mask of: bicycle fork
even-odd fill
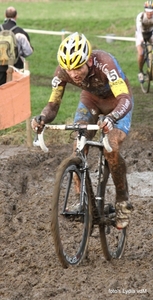
[[[100,217],[102,216],[104,209],[104,193],[102,193],[103,183],[103,169],[102,171],[103,164],[102,157],[103,159],[102,150],[100,149],[99,159],[98,166],[98,170],[97,187],[97,191],[95,199],[96,199],[96,203]]]
[[[88,204],[87,196],[86,187],[86,180],[87,168],[85,165],[83,172],[81,176],[82,176],[81,183],[81,192],[82,190],[81,195],[80,204],[82,208],[83,206],[86,210],[86,208]]]

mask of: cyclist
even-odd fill
[[[143,47],[142,45],[144,41],[147,41],[153,44],[153,1],[146,1],[144,4],[144,12],[142,12],[137,15],[136,22],[136,41],[137,55],[138,65],[139,71],[138,78],[141,83],[143,83],[144,79],[143,70],[144,56]]]
[[[75,116],[74,122],[79,123],[85,123],[98,124],[103,131],[108,134],[108,138],[113,150],[110,154],[105,149],[105,156],[109,164],[110,171],[116,188],[116,228],[123,228],[128,225],[132,207],[128,199],[128,190],[126,176],[126,167],[125,162],[119,151],[122,143],[129,131],[131,122],[133,102],[133,98],[131,88],[128,80],[117,61],[111,54],[101,50],[91,50],[91,45],[84,35],[76,32],[65,38],[59,47],[57,58],[59,65],[56,69],[54,77],[52,81],[52,92],[48,103],[44,108],[39,116],[33,118],[31,124],[33,130],[40,133],[43,129],[45,123],[53,122],[59,109],[67,82],[82,89],[80,100]],[[106,115],[104,121],[97,121],[100,114]],[[96,132],[88,131],[88,136],[91,140]]]

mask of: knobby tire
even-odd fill
[[[86,178],[85,185],[85,192],[78,198],[80,203],[83,198],[83,207],[80,213],[73,212],[73,204],[75,204],[76,198],[75,200],[76,192],[74,186],[74,174],[80,179],[81,185],[81,190],[82,192],[83,178],[83,173],[80,169],[81,162],[81,158],[72,156],[64,160],[60,165],[57,171],[55,181],[52,199],[52,215],[51,228],[55,246],[56,252],[61,263],[65,269],[71,265],[79,265],[82,261],[86,255],[87,247],[92,225],[91,206],[90,196],[88,182]]]
[[[115,226],[111,225],[107,225],[106,221],[104,223],[99,225],[100,240],[104,256],[106,260],[110,260],[113,258],[117,259],[122,257],[125,248],[126,242],[126,229],[120,230],[118,230]],[[103,174],[103,178],[101,186],[101,195],[103,200],[102,203],[101,212],[102,216],[105,216],[105,218],[109,218],[110,214],[109,213],[107,214],[105,210],[105,208],[109,206],[111,203],[111,207],[113,207],[114,212],[115,210],[115,191],[113,182],[112,184],[112,188],[110,183],[111,177],[109,173],[109,168],[107,163],[105,160],[105,164]],[[114,225],[115,223],[115,216],[114,218]],[[111,192],[111,188],[113,189]]]
[[[145,58],[143,67],[144,81],[143,83],[140,83],[141,89],[143,93],[149,93],[150,89],[150,84],[152,79],[153,81],[153,67],[152,54],[148,56],[145,53]]]

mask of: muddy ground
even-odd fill
[[[144,300],[153,299],[153,127],[146,130],[140,131],[136,129],[132,130],[122,149],[122,153],[126,160],[127,164],[130,198],[134,205],[134,211],[128,232],[127,244],[124,255],[120,260],[114,260],[107,262],[104,258],[98,237],[91,237],[89,247],[89,257],[80,266],[63,269],[60,264],[55,252],[54,245],[50,229],[51,217],[51,202],[55,171],[62,159],[71,153],[71,144],[62,145],[54,144],[49,147],[49,153],[44,154],[38,147],[34,147],[30,150],[23,146],[16,147],[0,144],[0,199],[1,247],[1,283],[0,294],[1,300],[46,300],[50,299],[65,300],[85,300],[89,299],[96,300],[110,299],[115,300],[125,299]],[[91,157],[94,161],[94,152]]]

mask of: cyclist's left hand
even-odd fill
[[[100,128],[101,129],[102,129],[105,134],[106,134],[114,128],[114,123],[113,119],[109,116],[106,116],[103,121],[101,120],[97,121],[99,122],[97,123]]]

